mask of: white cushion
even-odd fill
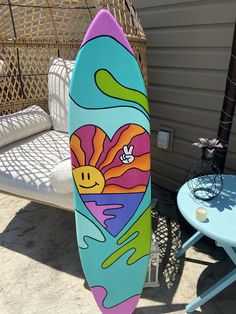
[[[32,106],[27,108],[21,111],[8,115],[0,116],[0,148],[8,144],[19,140],[51,128],[51,122],[50,118],[46,112],[37,105]]]
[[[74,209],[72,193],[64,194],[60,194],[56,193],[49,180],[49,174],[56,165],[66,158],[70,154],[69,147],[69,139],[67,134],[51,130],[49,131],[45,131],[0,148],[0,190],[27,198],[57,206],[67,209]]]
[[[48,105],[53,127],[53,129],[59,131],[64,132],[68,132],[68,105],[69,85],[72,73],[73,67],[75,62],[71,61],[65,60],[58,58],[59,59],[54,59],[48,73],[48,90],[49,94],[48,99]]]
[[[66,159],[62,161],[54,167],[54,169],[50,172],[49,177],[50,182],[57,193],[63,193],[61,194],[68,193],[72,193],[72,173],[71,162],[70,157],[67,157]]]

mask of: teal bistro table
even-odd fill
[[[199,203],[199,200],[195,199],[188,187],[187,182],[182,186],[178,193],[177,200],[178,206],[181,213],[184,217],[197,231],[190,239],[185,242],[175,256],[179,257],[183,255],[187,249],[193,245],[205,235],[215,241],[217,245],[222,247],[236,266],[236,176],[232,175],[223,175],[223,180],[224,184],[222,192],[212,200]],[[236,267],[231,272],[221,279],[206,291],[186,306],[186,312],[190,313],[194,311],[199,307],[208,301],[236,280]],[[198,207],[204,207],[207,211],[207,218],[204,223],[196,219],[196,211]]]

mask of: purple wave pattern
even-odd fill
[[[107,227],[105,223],[106,220],[108,219],[115,218],[115,216],[113,215],[104,215],[104,211],[108,209],[114,209],[121,208],[124,206],[122,205],[101,205],[95,204],[97,203],[93,201],[91,202],[85,202],[86,205],[89,210],[94,217],[99,221],[101,225],[105,228]]]
[[[100,286],[96,286],[91,288],[91,290],[97,303],[99,307],[101,312],[104,314],[132,314],[135,309],[140,297],[140,295],[135,295],[124,301],[123,302],[118,304],[113,307],[109,308],[104,307],[104,301],[107,295],[107,291],[104,287]]]
[[[103,211],[103,215],[107,216],[107,219],[102,218],[102,222],[106,225],[106,230],[114,237],[118,235],[119,233],[129,221],[132,217],[138,208],[141,201],[143,197],[144,193],[132,193],[126,194],[82,194],[81,197],[85,204],[89,202],[95,202],[99,206],[111,206],[110,209],[106,209]],[[97,221],[102,225],[103,225],[98,219]],[[93,215],[96,219],[98,218]]]

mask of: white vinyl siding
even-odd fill
[[[148,94],[150,103],[152,140],[152,177],[154,182],[171,190],[176,190],[184,181],[187,172],[200,157],[200,152],[190,145],[200,137],[216,137],[223,100],[233,35],[236,12],[236,0],[134,0],[134,4],[137,10],[148,40],[148,69],[149,83]],[[167,152],[156,147],[156,139],[157,131],[160,125],[173,128],[175,132],[173,152]],[[234,122],[231,134],[225,172],[236,173],[236,120]]]

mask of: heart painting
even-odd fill
[[[70,144],[73,176],[78,192],[87,209],[99,223],[104,228],[113,236],[117,236],[133,216],[138,208],[142,200],[148,184],[150,173],[150,137],[147,131],[139,125],[133,124],[127,124],[118,129],[111,139],[107,135],[101,128],[91,125],[82,126],[73,133],[70,139]]]

